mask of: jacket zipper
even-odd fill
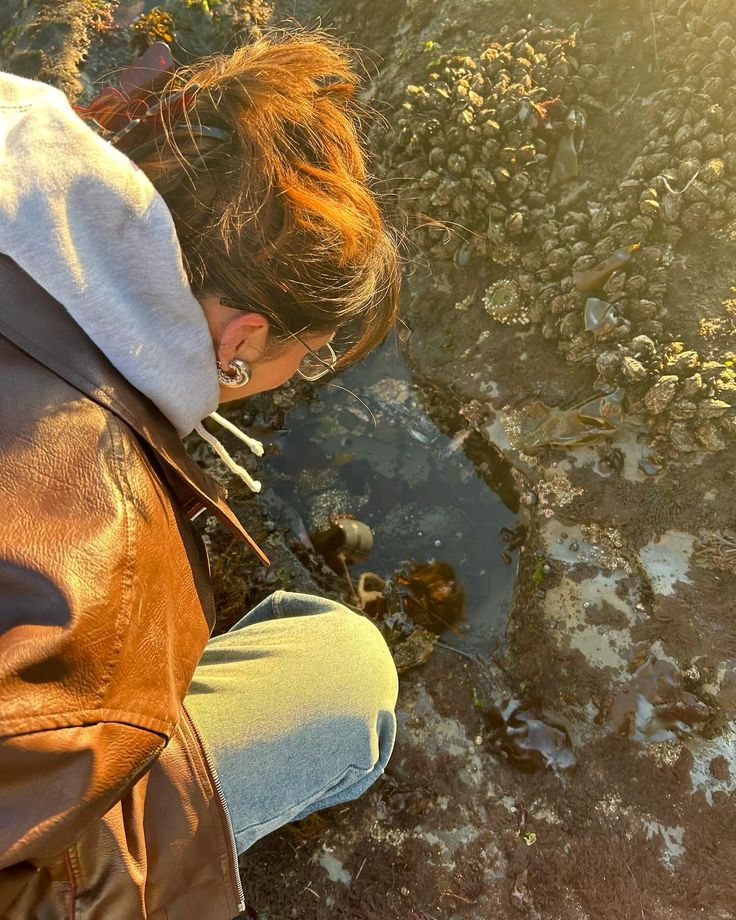
[[[239,874],[238,856],[234,832],[225,800],[223,791],[208,749],[204,742],[198,729],[190,715],[184,708],[188,723],[199,744],[206,765],[217,797],[219,801],[221,814],[223,816],[229,841],[234,869],[236,899],[239,913],[245,910],[245,898]]]
[[[64,855],[65,865],[70,881],[69,901],[68,920],[75,920],[76,916],[76,879],[69,850],[67,850]]]

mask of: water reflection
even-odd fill
[[[501,634],[511,593],[513,570],[502,558],[505,547],[499,530],[513,528],[518,518],[480,478],[464,452],[474,436],[464,429],[449,438],[439,431],[420,406],[418,391],[393,342],[387,345],[339,378],[340,387],[349,387],[366,403],[368,410],[341,388],[327,385],[319,389],[314,400],[299,405],[286,415],[282,430],[272,437],[278,452],[269,459],[269,485],[299,513],[308,532],[324,529],[335,515],[351,515],[372,529],[375,541],[370,557],[351,566],[356,582],[361,572],[374,572],[387,579],[408,563],[415,568],[436,560],[453,569],[458,592],[462,591],[469,629],[463,639],[449,634],[453,642],[480,648]]]

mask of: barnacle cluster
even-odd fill
[[[515,32],[504,27],[496,40],[486,39],[478,55],[447,54],[429,62],[425,83],[408,86],[391,132],[378,140],[384,173],[403,177],[399,193],[406,210],[417,215],[416,241],[435,263],[452,262],[462,270],[478,255],[499,266],[522,266],[514,275],[515,288],[493,289],[484,298],[489,313],[503,322],[526,322],[529,304],[538,294],[533,272],[541,266],[540,255],[528,246],[547,216],[548,187],[577,174],[577,155],[583,143],[586,103],[606,89],[606,78],[598,68],[599,50],[593,45],[579,44],[573,31],[541,25]],[[516,311],[509,306],[512,299],[519,306]]]
[[[563,216],[556,238],[574,237],[572,274],[546,286],[531,318],[540,322],[544,336],[557,341],[559,350],[572,362],[596,363],[603,385],[628,387],[629,406],[644,413],[653,436],[673,454],[722,450],[736,434],[736,376],[727,338],[716,335],[728,324],[728,316],[718,323],[708,320],[700,323],[701,339],[682,344],[682,333],[667,307],[668,267],[676,258],[676,247],[683,236],[697,232],[719,233],[732,228],[736,213],[736,9],[726,0],[688,0],[684,3],[665,0],[654,11],[655,34],[659,35],[660,88],[646,101],[650,127],[627,173],[586,201],[586,210]],[[590,292],[582,292],[573,274],[586,271],[633,243],[640,248],[599,286],[598,296],[615,309],[615,320],[601,336],[585,324]]]
[[[447,273],[449,282],[468,271],[483,285],[476,297],[479,307],[503,324],[533,324],[568,362],[596,367],[601,391],[627,390],[626,408],[642,415],[657,447],[672,457],[688,452],[723,450],[736,435],[736,394],[731,315],[700,321],[700,332],[688,337],[666,301],[679,243],[694,233],[732,235],[736,227],[736,5],[727,0],[629,0],[630,11],[645,13],[654,24],[642,41],[652,77],[652,91],[632,104],[637,88],[617,79],[616,54],[631,35],[598,27],[595,15],[568,29],[548,25],[504,26],[494,38],[480,41],[477,54],[447,54],[429,63],[425,81],[409,87],[382,148],[385,173],[402,178],[398,193],[405,210],[416,218],[414,239],[432,262],[434,273]],[[592,133],[614,130],[608,113],[626,105],[645,113],[628,157],[623,155],[616,172],[596,168],[594,155],[587,156]],[[713,316],[725,308],[714,302]]]
[[[140,14],[130,26],[130,42],[133,49],[140,52],[155,41],[178,42],[177,56],[184,54],[192,59],[218,52],[234,40],[242,42],[249,36],[257,35],[261,27],[267,23],[273,11],[273,5],[267,0],[163,0],[160,4]]]
[[[154,7],[148,11],[141,13],[131,24],[131,44],[133,48],[141,50],[158,41],[169,43],[173,42],[175,30],[174,18],[171,13],[159,7]]]

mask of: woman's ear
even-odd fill
[[[225,366],[236,357],[240,358],[252,364],[263,357],[267,349],[269,326],[268,318],[259,313],[247,313],[223,307],[233,315],[223,318],[224,322],[220,327],[216,350],[218,360]]]

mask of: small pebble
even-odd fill
[[[442,543],[440,539],[438,539],[434,541],[434,546],[439,547],[443,544]]]
[[[550,574],[552,571],[552,567],[549,563],[545,563],[542,568],[543,573],[546,574]]]
[[[579,549],[579,545],[578,541],[574,540],[572,540],[569,545],[570,550],[576,553]]]
[[[277,526],[275,522],[267,519],[264,523],[264,528],[268,533],[272,533],[276,530]]]

